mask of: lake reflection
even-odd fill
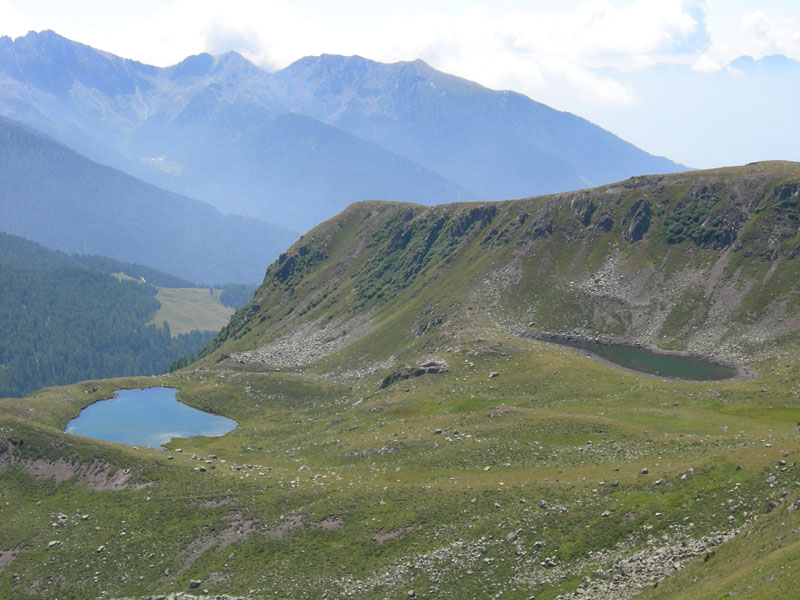
[[[145,445],[157,449],[172,439],[199,436],[215,437],[223,435],[234,429],[238,424],[233,420],[203,412],[183,404],[176,399],[176,389],[160,387],[143,389],[118,390],[113,398],[97,402],[83,409],[79,416],[69,422],[66,427],[66,432],[96,439],[133,445]]]

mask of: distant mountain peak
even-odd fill
[[[223,54],[215,55],[204,53],[190,56],[179,63],[166,69],[170,79],[176,79],[185,77],[192,78],[201,78],[226,73],[241,73],[253,75],[265,75],[264,71],[240,54],[234,51],[230,51]]]
[[[214,57],[207,53],[203,53],[190,56],[173,66],[168,68],[170,75],[176,78],[187,76],[188,77],[196,77],[206,75],[213,69],[215,62]]]
[[[326,54],[304,57],[281,71],[267,73],[236,52],[214,55],[202,52],[166,68],[145,65],[96,50],[48,31],[0,44],[0,68],[9,84],[0,89],[0,113],[14,116],[100,160],[161,185],[214,203],[223,210],[255,215],[303,230],[352,201],[368,198],[394,199],[426,203],[529,196],[619,180],[634,174],[673,171],[680,166],[649,155],[580,118],[548,108],[520,94],[490,90],[477,83],[439,71],[420,59],[385,64],[357,55]],[[183,168],[165,173],[150,166],[169,163]]]

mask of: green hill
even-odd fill
[[[361,202],[310,232],[268,269],[266,279],[253,300],[259,308],[240,311],[216,341],[227,352],[252,350],[310,324],[348,333],[350,343],[332,363],[363,356],[373,361],[413,358],[424,350],[438,350],[484,329],[517,336],[553,334],[632,342],[674,350],[687,350],[723,358],[744,360],[794,334],[798,325],[800,269],[799,165],[795,163],[759,163],[745,167],[637,178],[590,190],[509,202],[426,207],[397,203]]]
[[[602,188],[516,201],[438,206],[371,202],[357,204],[309,232],[268,268],[263,285],[191,367],[167,376],[86,382],[0,403],[0,553],[0,596],[142,598],[194,589],[243,597],[410,598],[796,598],[800,496],[797,457],[800,452],[800,307],[798,303],[800,164],[761,163],[738,168],[631,179]],[[63,426],[78,410],[122,387],[170,385],[192,406],[235,419],[240,426],[225,437],[174,440],[167,451],[130,448],[63,434]],[[550,336],[598,338],[693,352],[741,364],[751,376],[719,381],[687,382],[637,374],[541,339]]]

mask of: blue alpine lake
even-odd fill
[[[132,445],[145,445],[157,449],[172,439],[199,436],[219,437],[236,428],[237,423],[231,419],[206,413],[183,404],[176,399],[176,389],[160,387],[141,389],[117,390],[114,398],[97,402],[83,409],[78,416],[70,421],[65,428],[66,432],[96,439]]]

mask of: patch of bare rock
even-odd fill
[[[53,478],[57,484],[77,476],[77,481],[86,485],[97,491],[116,491],[126,489],[142,489],[152,484],[144,482],[131,483],[132,474],[129,469],[117,469],[110,465],[96,459],[90,463],[82,463],[76,460],[53,460],[23,458],[6,446],[5,451],[0,452],[0,475],[12,466],[17,466],[30,475],[42,479]]]
[[[363,314],[349,319],[337,318],[329,322],[316,321],[299,324],[288,333],[256,349],[232,354],[228,360],[232,364],[246,367],[264,365],[280,369],[307,366],[341,349],[371,332],[376,325]]]
[[[667,540],[661,545],[655,545],[624,558],[617,558],[609,569],[599,568],[595,573],[596,578],[585,577],[582,584],[573,592],[559,595],[556,600],[573,600],[595,598],[603,598],[609,600],[626,600],[634,596],[645,587],[649,587],[673,573],[683,568],[686,562],[699,556],[712,557],[715,548],[733,538],[741,529],[706,536],[700,539]]]

